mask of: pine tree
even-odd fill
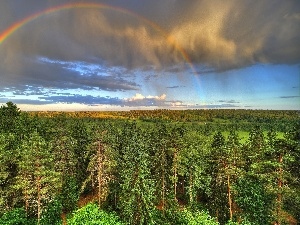
[[[97,188],[98,202],[99,208],[101,207],[103,202],[105,201],[108,194],[109,188],[109,183],[113,176],[112,174],[112,170],[114,166],[114,162],[111,156],[109,150],[109,146],[105,142],[105,136],[107,132],[105,131],[101,132],[97,131],[96,132],[93,142],[89,147],[91,158],[88,168],[89,176],[87,180],[85,181],[84,186],[89,182],[91,182],[92,189]]]
[[[271,187],[274,181],[274,176],[272,176],[273,159],[269,160],[267,156],[267,143],[263,132],[259,126],[255,126],[250,133],[248,142],[245,144],[243,154],[245,159],[245,175],[239,178],[235,186],[236,194],[235,200],[240,208],[242,217],[252,223],[257,224],[266,224],[271,222],[271,218],[273,207],[272,207],[274,199],[274,193]]]
[[[244,160],[242,156],[241,148],[238,135],[237,134],[234,130],[231,130],[226,143],[226,155],[227,163],[226,161],[225,171],[227,178],[227,191],[230,220],[232,221],[236,210],[234,202],[234,193],[232,189],[236,181],[239,177],[243,176],[244,172],[243,170]]]
[[[120,153],[121,152],[118,171],[120,186],[119,199],[120,197],[119,206],[122,213],[124,220],[131,224],[153,224],[153,211],[155,208],[153,203],[154,197],[154,183],[150,173],[151,165],[149,150],[149,139],[148,134],[137,127],[136,124],[130,124],[123,130],[122,136],[128,140],[121,145]]]
[[[208,165],[207,157],[209,153],[209,141],[206,137],[193,132],[188,133],[184,136],[183,143],[183,148],[179,156],[179,173],[183,178],[184,186],[187,190],[189,203],[192,207],[197,201],[197,193],[202,192],[200,193],[205,193],[209,188],[209,184],[211,181],[211,177],[206,172]]]
[[[64,212],[69,212],[73,210],[76,206],[79,196],[79,187],[76,181],[76,165],[77,161],[75,157],[74,150],[75,145],[76,147],[76,140],[69,135],[67,131],[61,129],[56,132],[51,143],[51,153],[55,163],[54,168],[56,172],[60,173],[60,182],[62,186],[62,189],[60,193],[60,198],[62,206]]]
[[[211,202],[210,206],[211,214],[218,218],[219,222],[224,223],[228,220],[229,216],[228,197],[227,195],[228,191],[228,182],[226,174],[227,160],[226,150],[225,145],[225,138],[221,132],[217,132],[214,136],[211,144],[210,161],[210,165],[207,172],[211,174],[212,177],[211,182],[211,188],[210,186],[211,193],[209,197]]]
[[[11,134],[0,134],[0,213],[1,213],[7,210],[10,210],[18,200],[19,195],[18,197],[15,193],[13,193],[12,187],[14,178],[16,175],[17,171],[16,164],[18,159],[17,158],[15,147],[14,145],[15,141],[15,135]]]
[[[51,154],[51,148],[45,141],[37,132],[32,133],[28,140],[24,140],[21,145],[19,151],[21,158],[19,162],[19,173],[16,178],[16,182],[15,189],[22,191],[24,198],[26,212],[29,214],[29,211],[32,210],[36,213],[37,217],[38,223],[39,224],[44,206],[54,198],[58,193],[61,188],[61,173],[55,171],[55,163],[54,158]]]
[[[7,102],[6,105],[7,106],[3,105],[0,107],[0,132],[2,132],[13,133],[15,129],[15,125],[16,121],[19,116],[21,112],[20,111],[18,107],[17,109],[17,105],[11,102]]]
[[[156,124],[157,128],[152,134],[151,144],[153,153],[153,172],[155,180],[157,202],[158,206],[162,211],[164,213],[168,206],[168,197],[170,194],[170,180],[171,172],[170,168],[172,163],[171,160],[171,153],[169,149],[169,140],[168,138],[169,134],[165,124]]]
[[[89,146],[90,140],[89,133],[88,133],[86,125],[80,120],[75,120],[73,124],[71,124],[71,137],[75,139],[76,143],[74,147],[74,153],[76,160],[76,175],[78,186],[82,186],[83,182],[87,179],[87,168],[89,163],[90,157],[88,149],[88,144]]]

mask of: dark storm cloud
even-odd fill
[[[4,43],[10,51],[24,51],[28,54],[37,54],[52,58],[57,58],[65,60],[87,60],[92,56],[101,58],[114,65],[119,65],[130,68],[139,67],[151,64],[160,67],[186,60],[175,46],[166,41],[166,35],[170,35],[188,53],[194,64],[203,63],[216,69],[223,70],[250,65],[257,62],[280,63],[298,63],[300,58],[300,49],[296,47],[300,41],[300,2],[296,0],[283,1],[279,0],[253,1],[247,0],[243,1],[235,0],[224,1],[220,0],[209,1],[199,0],[178,1],[174,0],[158,1],[141,1],[130,0],[128,1],[98,1],[126,8],[155,22],[165,29],[164,33],[158,30],[150,24],[135,16],[114,10],[97,10],[89,9],[69,10],[42,17],[28,25],[23,29]],[[45,1],[39,2],[33,1],[25,3],[15,0],[10,3],[0,2],[0,15],[28,15],[31,11],[36,12],[38,8],[43,9],[47,6],[75,1]],[[0,29],[5,29],[9,24],[2,23]]]
[[[42,62],[36,59],[41,57],[55,61],[92,64],[101,64],[108,68],[120,67],[126,70],[137,69],[146,70],[161,69],[168,72],[176,73],[186,66],[187,54],[196,68],[206,68],[197,70],[199,74],[214,71],[223,71],[251,65],[257,63],[288,64],[300,63],[300,50],[298,46],[300,42],[300,1],[296,0],[243,0],[216,0],[212,1],[204,0],[174,0],[154,1],[146,0],[142,1],[132,0],[123,1],[119,0],[103,1],[93,1],[123,8],[133,12],[129,13],[114,9],[103,10],[95,9],[78,9],[66,10],[42,16],[20,28],[0,45],[0,89],[7,87],[14,87],[21,92],[25,90],[27,85],[44,88],[67,89],[74,89],[79,88],[89,90],[94,88],[109,91],[115,91],[138,90],[140,86],[128,74],[114,73],[109,72],[106,76],[99,75],[97,71],[84,69],[90,73],[81,76],[80,72],[58,63]],[[76,1],[63,0],[41,1],[31,0],[25,1],[12,0],[0,2],[0,33],[16,22],[34,13],[59,5]],[[159,28],[148,21],[154,21],[162,28]],[[153,104],[148,99],[146,104]],[[238,102],[223,102],[229,104]],[[145,19],[136,15],[142,15]]]

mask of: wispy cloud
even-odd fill
[[[240,103],[240,102],[233,100],[220,100],[217,102],[224,103],[235,104]]]
[[[173,85],[175,86],[168,86],[167,88],[171,89],[175,89],[184,87],[186,86],[177,85]]]
[[[300,98],[300,96],[281,96],[278,98],[286,98],[284,99],[293,98]]]

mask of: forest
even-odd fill
[[[96,224],[113,225],[146,225],[150,224],[167,225],[194,225],[199,224],[218,225],[235,225],[300,224],[300,128],[299,111],[222,109],[206,110],[142,110],[107,112],[23,112],[13,102],[8,102],[0,107],[0,224],[11,225],[82,225]]]

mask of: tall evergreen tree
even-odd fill
[[[0,213],[3,213],[4,211],[12,209],[18,201],[18,196],[14,193],[12,189],[13,181],[17,173],[17,169],[16,165],[18,161],[16,152],[15,139],[16,141],[15,135],[11,134],[0,134]]]
[[[100,208],[105,200],[108,194],[109,188],[109,183],[112,178],[112,170],[114,166],[114,162],[112,157],[109,151],[110,150],[109,146],[105,142],[105,136],[107,132],[105,131],[102,132],[96,131],[93,142],[89,145],[89,149],[91,157],[90,164],[89,162],[88,168],[89,176],[87,180],[85,181],[84,186],[89,182],[91,182],[92,189],[96,189],[98,197],[98,204]]]
[[[243,167],[244,163],[245,163],[242,155],[241,148],[238,135],[234,130],[231,130],[226,143],[226,161],[225,168],[224,168],[227,178],[227,191],[230,221],[231,220],[232,222],[236,209],[236,205],[234,201],[234,191],[232,190],[236,180],[244,174]]]
[[[76,164],[77,162],[74,151],[74,147],[76,146],[76,140],[70,136],[66,130],[60,129],[55,133],[53,138],[50,143],[51,143],[51,154],[55,162],[54,166],[54,170],[60,174],[60,182],[62,186],[62,189],[60,193],[60,198],[62,206],[64,212],[69,212],[75,209],[79,196],[79,186],[76,180],[77,179],[76,174]]]
[[[24,198],[26,212],[28,213],[30,209],[36,212],[38,223],[39,224],[44,206],[54,198],[58,193],[61,188],[61,174],[55,171],[55,163],[53,155],[51,153],[51,148],[45,141],[37,132],[34,132],[29,138],[28,140],[24,140],[21,145],[19,151],[21,157],[19,163],[19,173],[16,178],[16,182],[15,189],[22,191]]]
[[[206,173],[209,164],[207,158],[209,154],[209,143],[210,145],[209,139],[202,135],[200,135],[194,132],[190,132],[185,135],[183,141],[184,142],[182,151],[180,152],[179,159],[179,174],[184,178],[183,182],[184,182],[183,186],[187,189],[188,197],[188,203],[192,206],[197,203],[198,197],[198,193],[202,193],[209,194],[209,185],[211,181],[211,176]]]
[[[87,178],[87,168],[89,163],[90,157],[88,149],[88,146],[90,142],[90,139],[88,131],[86,126],[84,122],[80,120],[76,120],[72,123],[70,127],[71,131],[71,137],[75,139],[76,143],[74,147],[74,153],[76,160],[76,173],[77,181],[79,186],[82,186],[82,184]]]
[[[249,139],[245,146],[243,154],[246,160],[244,176],[240,177],[235,187],[237,191],[236,196],[236,201],[242,212],[241,211],[242,216],[252,223],[257,224],[269,224],[272,220],[273,203],[275,198],[272,188],[274,180],[274,176],[272,176],[273,168],[272,170],[273,161],[267,160],[267,142],[262,130],[259,126],[255,126],[251,131],[249,135]],[[254,196],[253,193],[257,193]]]
[[[2,105],[0,108],[0,132],[14,132],[16,123],[16,121],[21,112],[17,106],[17,105],[11,102],[7,102],[6,105]]]
[[[131,124],[123,130],[122,136],[128,138],[127,142],[122,144],[122,149],[120,149],[121,155],[122,153],[119,163],[119,176],[120,186],[119,199],[120,197],[119,206],[124,220],[131,224],[153,224],[153,212],[155,208],[153,203],[154,195],[154,183],[150,173],[151,165],[150,166],[151,160],[149,153],[149,135],[137,127],[136,124]]]
[[[208,169],[208,173],[210,173],[212,177],[211,182],[210,188],[211,192],[210,196],[210,205],[209,205],[211,213],[216,217],[221,224],[224,224],[229,218],[229,210],[230,212],[228,201],[228,177],[226,173],[226,170],[228,166],[226,149],[225,142],[225,138],[221,132],[217,132],[214,136],[211,144],[210,161],[210,166]]]
[[[170,149],[169,137],[169,133],[165,124],[157,124],[157,129],[152,133],[151,144],[153,153],[153,173],[155,181],[156,192],[155,197],[156,195],[156,203],[163,213],[168,207],[168,200],[169,200],[171,185],[170,187],[171,181],[170,182],[171,173],[172,157],[169,147]]]

